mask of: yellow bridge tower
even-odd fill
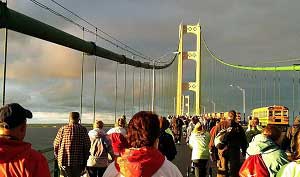
[[[183,115],[182,102],[182,91],[187,90],[189,90],[195,92],[195,98],[192,100],[195,100],[195,113],[196,115],[200,115],[201,97],[201,47],[201,27],[199,23],[196,25],[184,25],[180,24],[179,29],[179,38],[178,59],[178,67],[177,88],[177,94],[176,111],[176,115]],[[192,82],[182,83],[182,71],[183,61],[189,59],[190,59],[195,61],[196,65],[196,78],[195,82]],[[197,40],[196,51],[183,51],[183,36],[189,33],[194,34],[197,36]]]

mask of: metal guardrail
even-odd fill
[[[53,154],[50,159],[46,157],[49,165],[49,167],[51,163],[54,165],[53,168],[50,169],[50,173],[53,174],[54,177],[59,177],[59,170],[57,161],[54,156]],[[53,152],[53,147],[51,147],[47,148],[38,150],[37,151],[44,154],[48,153]]]

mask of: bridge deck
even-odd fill
[[[185,144],[179,144],[181,145],[176,145],[177,153],[176,157],[175,158],[172,162],[178,167],[181,172],[183,176],[187,176],[187,169],[188,167],[191,163],[191,149]],[[216,168],[215,166],[211,169],[213,169],[213,176],[216,176]],[[208,172],[207,175],[208,177]],[[193,176],[192,174],[191,176]]]

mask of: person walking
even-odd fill
[[[253,137],[262,132],[262,128],[259,124],[259,119],[256,117],[254,117],[249,123],[249,125],[245,133],[246,134],[247,142],[250,143]]]
[[[277,128],[276,127],[271,125],[268,125],[264,128],[262,133],[255,136],[249,144],[249,146],[247,149],[247,154],[246,159],[247,157],[252,155],[261,154],[262,159],[264,163],[268,170],[270,177],[275,177],[280,168],[285,164],[289,162],[287,156],[283,150],[281,150],[278,144],[278,140],[279,140],[281,135],[281,131]]]
[[[299,115],[295,117],[294,120],[292,127],[289,127],[287,130],[286,135],[283,140],[282,145],[282,149],[286,150],[288,154],[293,154],[295,150],[294,149],[294,138],[297,132],[299,132],[300,128],[300,117]]]
[[[24,108],[18,103],[12,103],[4,106],[0,108],[0,177],[40,177],[38,176],[46,177],[51,177],[50,173],[47,160],[42,154],[32,149],[31,144],[23,141],[26,134],[27,124],[26,118],[32,118],[32,112]]]
[[[226,142],[224,142],[225,144],[221,148],[217,147],[218,155],[217,168],[218,166],[217,175],[219,177],[227,177],[229,176],[234,177],[238,177],[239,175],[239,170],[241,165],[240,158],[241,160],[240,153],[240,149],[242,149],[242,155],[245,156],[246,152],[247,145],[247,141],[246,137],[245,132],[241,125],[236,122],[236,113],[234,110],[230,110],[228,114],[228,118],[227,119],[222,121],[216,126],[215,130],[212,135],[211,139],[215,140],[215,138],[221,130],[226,130],[224,131],[230,130],[230,131],[226,137]],[[210,150],[212,150],[214,145],[210,144]]]
[[[176,166],[166,159],[163,155],[158,149],[159,133],[160,133],[159,120],[157,115],[151,112],[146,111],[142,111],[135,114],[130,121],[128,125],[126,138],[128,142],[129,148],[126,148],[124,152],[121,156],[116,159],[114,163],[110,164],[102,177],[142,177],[182,177],[182,175]]]
[[[205,130],[205,126],[203,123],[199,122],[195,125],[193,132],[191,134],[189,141],[189,145],[192,149],[192,155],[191,159],[193,162],[195,169],[195,177],[206,177],[206,168],[209,157],[210,157],[209,150],[208,146],[210,141],[210,134]]]
[[[115,124],[115,127],[111,128],[107,133],[107,134],[109,137],[112,144],[113,149],[115,157],[116,156],[120,156],[120,154],[124,151],[127,146],[127,142],[125,137],[126,135],[126,131],[125,127],[126,123],[126,118],[125,120],[122,116],[121,118],[119,118]]]
[[[85,168],[89,156],[90,144],[90,140],[87,131],[85,127],[79,124],[80,118],[80,114],[77,112],[70,112],[69,117],[69,124],[66,125],[60,128],[57,134],[53,144],[54,148],[54,154],[57,160],[61,176],[68,177],[80,177]]]
[[[100,120],[95,121],[95,122],[93,126],[93,130],[90,130],[88,134],[90,138],[91,142],[90,154],[89,158],[87,162],[87,168],[89,175],[89,177],[102,177],[103,174],[107,167],[109,163],[109,160],[108,155],[110,155],[111,160],[114,159],[114,154],[112,148],[111,143],[105,132],[103,130],[104,123]]]
[[[280,168],[279,172],[277,173],[276,177],[300,177],[300,133],[298,130],[294,136],[293,140],[294,150],[294,154],[292,158],[292,161],[287,164],[286,164]]]
[[[166,156],[168,160],[172,161],[175,157],[177,153],[177,152],[176,148],[175,143],[172,136],[165,131],[169,126],[170,124],[168,120],[164,117],[160,117],[159,119],[160,123],[160,129],[159,144],[158,148],[161,153]]]

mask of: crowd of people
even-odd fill
[[[61,127],[58,131],[53,143],[54,155],[57,160],[61,176],[68,177],[79,177],[86,173],[91,177],[115,177],[119,176],[130,177],[183,177],[179,169],[171,162],[176,158],[177,152],[176,146],[188,145],[191,149],[191,159],[194,169],[194,176],[199,177],[213,176],[212,171],[208,170],[212,165],[216,165],[216,177],[242,177],[251,175],[277,177],[295,177],[300,176],[300,117],[295,117],[293,125],[284,133],[274,125],[268,125],[262,129],[257,118],[252,118],[246,127],[239,122],[235,111],[230,110],[227,118],[210,118],[199,116],[177,116],[160,117],[155,113],[147,111],[141,111],[137,113],[127,122],[125,115],[118,119],[114,127],[105,132],[103,128],[105,124],[100,120],[96,120],[93,125],[93,129],[89,131],[80,124],[80,113],[70,111],[68,124]],[[0,110],[0,176],[7,177],[13,176],[28,177],[51,177],[47,161],[43,155],[31,148],[31,144],[23,141],[26,133],[27,119],[33,117],[31,112],[16,103],[4,105]]]

